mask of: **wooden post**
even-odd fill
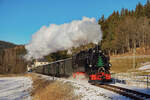
[[[134,42],[133,54],[133,69],[137,68],[136,67],[136,44]]]
[[[148,82],[149,84],[148,79],[148,74],[147,77],[147,90],[148,88]]]

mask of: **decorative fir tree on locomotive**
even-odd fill
[[[106,82],[111,81],[111,76],[110,71],[109,71],[111,66],[110,61],[108,54],[105,53],[107,52],[102,51],[100,47],[100,46],[96,45],[98,46],[95,46],[95,48],[90,48],[90,49],[86,51],[82,51],[78,53],[72,57],[73,65],[75,72],[83,72],[83,73],[85,72],[86,76],[87,74],[89,78],[89,82],[93,84],[100,83],[100,84]]]

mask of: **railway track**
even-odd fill
[[[125,96],[133,100],[150,100],[150,95],[136,91],[124,88],[112,85],[106,84],[104,85],[96,85],[96,86],[109,90],[119,94],[123,96]]]

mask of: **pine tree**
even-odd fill
[[[145,14],[149,19],[150,17],[150,1],[148,0],[147,1],[147,5],[146,3],[145,7],[144,11],[145,9]]]
[[[144,8],[140,2],[136,7],[135,12],[137,18],[144,16]]]

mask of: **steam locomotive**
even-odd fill
[[[75,73],[84,73],[87,77],[88,75],[89,80],[88,82],[92,84],[97,84],[95,83],[102,84],[106,82],[111,81],[111,77],[110,70],[111,65],[109,60],[109,56],[103,51],[101,50],[100,46],[96,46],[95,48],[91,48],[87,50],[81,51],[78,53],[72,56],[72,58],[65,59],[56,61],[48,64],[47,65],[39,66],[38,67],[34,69],[34,73],[35,72],[42,74],[58,77],[69,77]]]
[[[79,69],[75,71],[80,72],[84,72],[88,75],[89,79],[89,82],[93,84],[98,83],[102,83],[111,81],[111,75],[109,70],[110,70],[111,65],[109,61],[110,60],[108,54],[107,56],[106,52],[102,51],[100,47],[101,46],[97,46],[94,48],[92,48],[86,51],[82,51],[79,53],[73,56],[72,60],[74,65],[74,69]]]

